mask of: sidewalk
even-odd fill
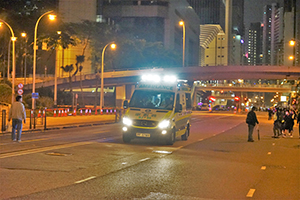
[[[115,114],[104,114],[106,115],[101,115],[81,116],[76,116],[56,117],[47,117],[46,120],[46,130],[69,128],[88,126],[104,124],[111,123],[115,123]],[[33,129],[33,123],[32,125],[32,129],[29,129],[30,124],[30,120],[28,117],[26,120],[26,124],[23,123],[23,127],[22,131],[24,132],[39,131],[43,131],[45,128],[44,121],[43,117],[36,120],[37,122],[36,127],[37,128]],[[5,134],[9,133],[11,132],[5,131],[0,133]],[[42,118],[43,120],[43,125],[42,122]]]

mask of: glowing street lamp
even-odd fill
[[[101,72],[101,87],[100,102],[100,109],[102,109],[104,105],[104,87],[103,89],[104,85],[103,77],[104,67],[104,55],[106,48],[110,45],[111,48],[114,49],[116,48],[116,44],[114,42],[110,42],[112,43],[108,43],[103,49],[102,54]]]
[[[186,30],[185,32],[185,24],[183,20],[182,19],[179,23],[179,25],[183,27],[183,54],[182,52],[183,56],[183,60],[182,67],[185,67],[185,36],[186,38],[185,34]]]
[[[295,40],[290,40],[289,43],[290,46],[295,46],[295,42],[296,44]]]
[[[0,27],[1,27],[3,23],[10,29],[12,37],[11,36],[12,46],[12,99],[11,103],[13,103],[14,102],[15,90],[14,91],[15,83],[15,42],[17,38],[14,35],[14,34],[13,30],[9,24],[4,21],[5,20],[0,19],[1,23],[0,22]]]
[[[36,49],[37,37],[37,30],[39,22],[43,16],[48,15],[50,20],[53,20],[57,17],[54,15],[49,13],[51,13],[54,11],[49,11],[45,13],[40,16],[37,21],[35,25],[34,35],[33,56],[33,75],[32,90],[32,94],[36,93],[35,92],[35,87],[36,71],[36,53],[37,47]],[[35,98],[32,97],[32,109],[35,109]]]

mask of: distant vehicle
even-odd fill
[[[209,109],[209,105],[206,103],[200,103],[200,106],[198,103],[198,109],[202,111],[208,111]]]
[[[217,105],[213,107],[212,110],[219,111],[226,111],[227,109],[225,105]]]

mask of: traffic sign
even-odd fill
[[[19,88],[17,92],[18,92],[19,95],[22,95],[23,93],[23,89]]]
[[[38,99],[39,95],[39,93],[32,93],[32,98],[37,99]]]
[[[23,88],[23,84],[21,83],[19,83],[18,86],[18,88],[22,89]]]

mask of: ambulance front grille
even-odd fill
[[[134,120],[133,123],[134,126],[150,127],[156,127],[158,124],[158,122],[156,121],[142,120]]]

